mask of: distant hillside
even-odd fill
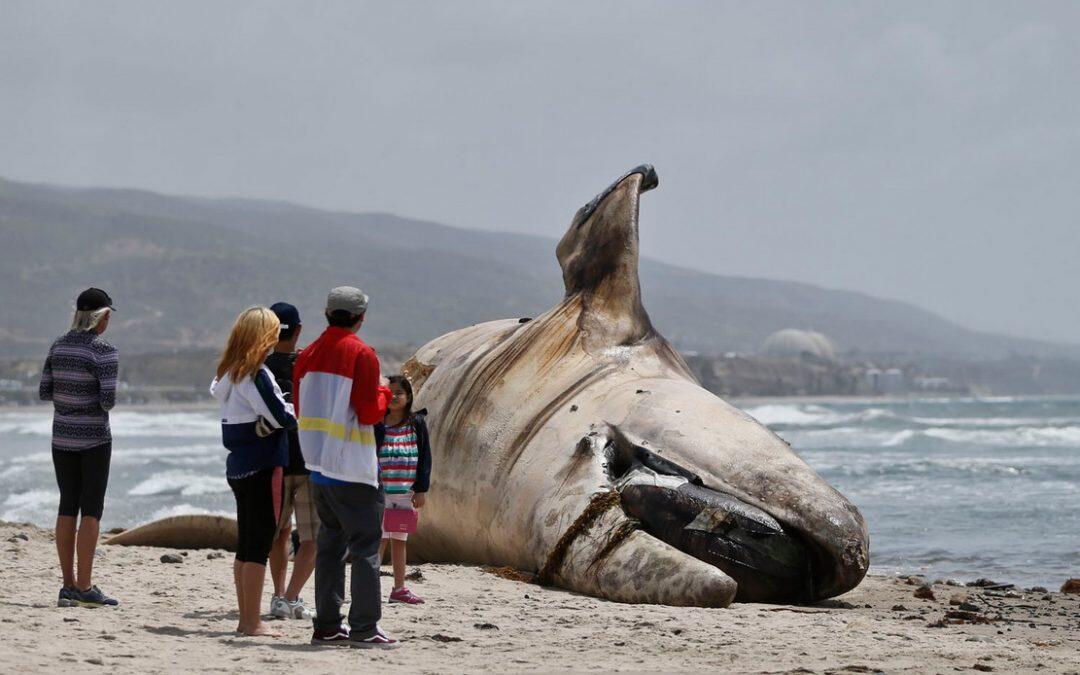
[[[89,284],[104,287],[113,295],[119,310],[109,336],[120,348],[133,352],[219,346],[237,312],[246,305],[289,299],[299,306],[312,335],[321,328],[320,307],[328,288],[341,284],[359,285],[373,297],[364,334],[373,341],[420,344],[451,329],[494,318],[535,315],[555,304],[563,292],[553,247],[565,224],[552,223],[551,239],[462,229],[385,214],[334,213],[277,202],[166,196],[142,191],[62,188],[0,181],[0,296],[4,309],[0,329],[0,348],[6,356],[40,355],[52,337],[64,330],[75,293]],[[787,327],[811,328],[828,334],[845,350],[994,358],[1010,353],[1079,356],[1080,348],[1003,337],[967,330],[929,312],[904,303],[803,284],[711,275],[646,260],[641,266],[645,304],[658,328],[681,349],[695,351],[754,351],[771,331]],[[576,205],[568,204],[567,222]]]

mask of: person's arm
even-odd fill
[[[391,395],[389,388],[380,384],[380,366],[374,350],[367,348],[361,350],[357,356],[354,368],[352,389],[350,399],[360,424],[372,425],[382,421],[385,417]]]
[[[99,403],[102,411],[110,411],[115,405],[118,374],[118,352],[115,348],[111,348],[103,353],[98,353],[96,357],[96,367],[99,386]]]
[[[418,443],[418,456],[416,476],[412,489],[416,494],[425,493],[429,490],[430,482],[430,475],[432,462],[429,433],[424,416],[417,416],[414,421]]]
[[[260,400],[251,402],[257,412],[276,428],[293,429],[297,428],[297,422],[292,404],[286,402],[280,389],[276,382],[264,367],[255,373],[254,381]]]
[[[39,388],[39,396],[42,401],[51,401],[53,398],[53,376],[51,364],[51,350],[46,359],[42,369],[42,373]]]

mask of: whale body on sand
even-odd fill
[[[443,335],[420,349],[402,368],[414,385],[416,408],[428,408],[434,465],[432,487],[418,532],[409,538],[410,559],[509,566],[537,574],[540,582],[616,601],[723,607],[733,601],[810,602],[840,594],[859,584],[868,568],[869,536],[859,511],[800,459],[789,445],[751,417],[702,388],[674,348],[654,328],[642,304],[638,272],[639,196],[659,183],[652,166],[640,166],[624,175],[577,212],[556,250],[566,290],[561,302],[538,318],[492,321]]]

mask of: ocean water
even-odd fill
[[[747,404],[745,410],[785,438],[804,459],[859,507],[870,527],[872,567],[878,571],[912,573],[965,580],[983,576],[1024,585],[1058,586],[1067,577],[1080,575],[1080,398],[934,398],[884,401],[805,403],[780,400]],[[103,527],[127,526],[178,513],[233,513],[235,504],[224,476],[225,451],[220,444],[220,428],[215,411],[180,411],[122,410],[113,414],[114,450]],[[51,411],[41,408],[0,410],[0,519],[52,526],[58,497],[49,450]]]

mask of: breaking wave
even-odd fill
[[[184,471],[166,471],[155,474],[139,483],[128,491],[128,496],[151,496],[172,494],[184,496],[194,496],[225,492],[230,490],[223,474],[211,476]]]

